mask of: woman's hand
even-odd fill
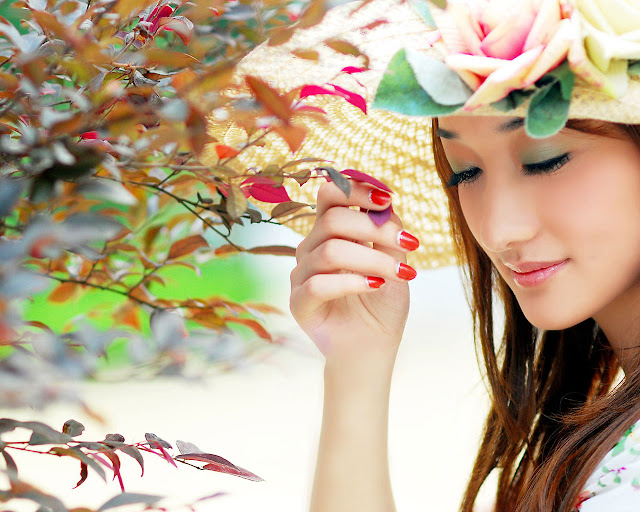
[[[386,192],[351,179],[351,193],[348,198],[333,182],[324,183],[318,193],[315,225],[310,233],[299,245],[296,253],[297,265],[291,273],[291,286],[290,309],[297,322],[310,337],[328,360],[362,358],[371,352],[384,353],[393,358],[400,342],[406,321],[409,304],[409,291],[407,281],[415,277],[415,271],[406,264],[406,253],[417,248],[417,239],[403,231],[400,219],[395,213],[384,225],[377,226],[364,211],[353,210],[350,206],[358,207],[362,210],[385,210],[392,201]]]

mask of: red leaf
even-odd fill
[[[207,462],[203,469],[215,471],[237,476],[254,481],[263,481],[263,479],[252,473],[242,468],[235,465],[229,461],[223,458],[213,454],[201,453],[195,454],[184,454],[176,456],[176,459],[189,460],[193,460]]]
[[[238,155],[239,151],[229,146],[221,144],[216,144],[215,149],[216,153],[219,159],[234,157]]]
[[[74,489],[78,487],[83,484],[86,480],[88,476],[88,465],[83,462],[81,462],[81,472],[80,479],[74,488]]]
[[[313,95],[325,94],[343,97],[346,101],[360,109],[366,114],[367,110],[366,101],[362,96],[347,90],[339,86],[330,83],[335,90],[331,90],[320,86],[312,85],[307,85],[303,87],[300,93],[300,98],[304,98]]]
[[[96,131],[89,131],[84,133],[80,135],[81,140],[88,140],[86,139],[94,140],[98,139],[98,132]]]
[[[106,467],[111,470],[113,470],[113,466],[100,455],[97,453],[92,453],[91,456],[93,457],[99,462]]]
[[[341,95],[336,92],[317,85],[305,85],[302,89],[300,93],[300,98],[303,98],[314,95],[325,94],[339,96]]]
[[[286,202],[291,200],[286,190],[283,186],[276,186],[265,184],[252,184],[249,188],[249,192],[252,197],[260,201],[272,203],[279,203]]]
[[[365,182],[373,185],[379,188],[388,192],[393,193],[393,191],[386,185],[382,182],[373,177],[366,174],[360,171],[353,169],[348,169],[341,171],[341,173],[350,177],[356,181],[361,182]]]
[[[347,90],[339,86],[332,84],[333,86],[348,102],[363,111],[364,114],[367,114],[367,107],[365,99],[362,96]]]
[[[203,467],[204,470],[210,470],[220,472],[237,476],[253,481],[265,481],[262,478],[254,474],[243,468],[237,466],[233,469],[216,463],[211,463],[204,466]]]
[[[341,71],[348,74],[360,73],[366,71],[366,69],[360,68],[353,66],[348,66],[344,68]]]
[[[175,32],[181,39],[184,44],[188,45],[191,40],[193,29],[193,23],[189,20],[183,17],[165,17],[154,21],[152,28],[151,32],[154,33],[159,30],[163,29]]]
[[[120,471],[121,463],[118,455],[111,451],[103,452],[106,457],[110,459],[113,465],[113,469],[114,475],[113,479],[118,478],[119,484],[121,488],[122,492],[125,492],[124,484],[121,475]]]

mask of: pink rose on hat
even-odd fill
[[[571,6],[559,0],[448,0],[446,9],[431,9],[441,39],[435,45],[444,46],[445,62],[474,92],[465,102],[463,108],[469,110],[501,100],[512,91],[528,87],[557,66],[566,58],[576,33],[575,25],[569,19],[572,11]]]

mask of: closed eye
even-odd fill
[[[525,175],[532,175],[552,173],[566,164],[571,158],[571,153],[566,153],[556,157],[539,162],[527,164],[523,164],[523,168]],[[460,184],[473,182],[479,176],[481,169],[477,167],[470,167],[462,171],[453,173],[449,179],[445,186],[447,188],[460,185]]]

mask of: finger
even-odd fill
[[[412,279],[417,275],[412,268],[390,255],[378,250],[357,244],[343,239],[334,238],[326,241],[302,258],[299,265],[291,271],[292,286],[302,283],[315,274],[323,274],[341,271],[349,271],[364,275],[372,275],[379,276],[387,280],[391,280],[400,282]]]
[[[351,187],[351,191],[348,197],[335,183],[331,182],[324,183],[320,188],[317,195],[316,218],[322,216],[331,206],[358,206],[365,209],[382,210],[388,207],[391,203],[391,195],[387,192],[363,183],[352,180],[350,180]]]
[[[385,284],[384,279],[376,276],[366,276],[355,274],[317,274],[312,276],[299,286],[293,288],[290,298],[290,309],[295,319],[303,319],[313,316],[326,302],[348,296],[366,293],[375,291]]]
[[[330,238],[337,238],[355,241],[368,247],[368,242],[372,242],[375,248],[380,250],[384,249],[386,253],[398,257],[404,253],[410,252],[418,248],[419,240],[413,235],[402,229],[402,224],[398,216],[394,215],[392,219],[379,226],[374,223],[366,213],[339,206],[334,206],[328,210],[316,223],[304,243],[304,251],[310,252]]]

